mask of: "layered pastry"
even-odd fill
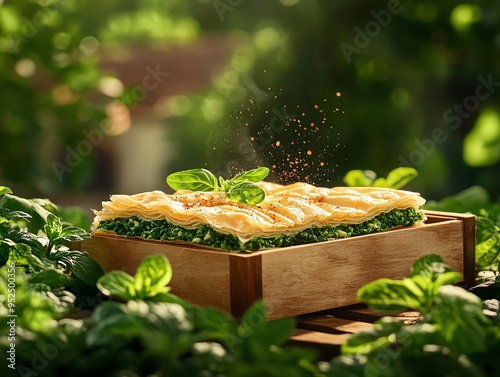
[[[93,232],[146,239],[195,244],[226,251],[249,252],[264,249],[320,242],[362,235],[421,224],[426,218],[421,209],[425,201],[418,193],[385,188],[363,187],[318,187],[302,182],[286,185],[264,182],[258,182],[259,186],[265,191],[265,199],[256,206],[233,202],[221,191],[206,192],[182,190],[171,194],[155,191],[129,195],[112,195],[110,200],[102,203],[102,210],[94,212]]]

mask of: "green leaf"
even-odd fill
[[[263,301],[257,301],[249,307],[243,314],[241,321],[241,324],[238,329],[240,336],[245,337],[254,332],[256,328],[263,326],[267,319],[267,309]]]
[[[373,183],[376,178],[375,172],[368,170],[352,170],[347,173],[343,179],[343,181],[347,186],[354,187],[370,187]]]
[[[100,277],[97,283],[97,287],[104,295],[111,295],[129,300],[135,300],[152,299],[157,295],[166,294],[170,289],[166,286],[170,281],[172,276],[172,272],[170,264],[164,255],[155,255],[144,258],[141,262],[134,277],[121,271],[112,271]]]
[[[388,337],[396,333],[403,328],[404,324],[403,322],[391,317],[383,317],[383,318],[375,322],[373,326],[370,330],[362,331],[351,335],[342,346],[342,354],[367,354],[380,347],[385,346],[389,343]]]
[[[12,194],[12,193],[11,189],[5,186],[0,186],[0,195],[8,194]]]
[[[114,296],[119,298],[128,299],[135,299],[136,293],[134,287],[134,278],[128,274],[122,271],[112,271],[105,274],[97,280],[97,287],[104,295],[109,296]]]
[[[491,220],[485,217],[481,216],[477,216],[475,220],[476,220],[476,243],[480,244],[481,243],[486,241],[494,235],[499,233],[499,229]]]
[[[23,220],[29,222],[32,217],[32,216],[25,212],[21,211],[11,211],[1,208],[0,207],[0,212],[1,216],[7,219],[12,220]]]
[[[144,258],[140,264],[134,277],[134,288],[138,299],[143,299],[154,296],[159,293],[166,293],[170,290],[166,285],[170,282],[172,275],[172,271],[171,266],[167,258],[163,255],[154,255]]]
[[[95,287],[99,278],[105,274],[101,267],[96,261],[92,259],[88,253],[84,252],[73,252],[72,264],[69,266],[69,270],[78,278],[84,282],[91,287]]]
[[[62,225],[60,219],[55,215],[51,213],[49,213],[46,219],[46,223],[44,227],[44,232],[49,240],[50,243],[53,243],[59,237],[62,232]]]
[[[438,202],[434,201],[429,201],[426,203],[424,208],[431,210],[454,212],[463,213],[469,212],[477,214],[481,209],[486,208],[489,204],[489,194],[486,189],[480,186],[472,186],[452,196],[447,197]]]
[[[31,200],[23,198],[18,197],[14,195],[8,194],[4,194],[0,200],[0,208],[6,208],[12,211],[21,211],[27,213],[32,217],[31,221],[27,225],[28,231],[37,234],[39,230],[43,229],[46,223],[47,216],[51,213],[38,204]]]
[[[243,172],[240,173],[234,176],[230,181],[233,184],[245,182],[259,182],[263,180],[267,177],[269,173],[269,169],[266,167],[261,167],[259,168]]]
[[[429,254],[414,262],[411,270],[410,277],[421,275],[430,279],[431,280],[435,280],[437,276],[445,272],[452,271],[447,265],[445,265],[441,256],[434,254]]]
[[[65,228],[64,227],[60,234],[59,239],[70,242],[76,242],[91,238],[90,237],[90,234],[86,231],[85,230],[75,226],[69,226]]]
[[[174,190],[181,190],[204,191],[213,191],[219,188],[218,184],[217,179],[211,172],[205,169],[190,169],[192,170],[187,170],[170,174],[166,179],[167,184]]]
[[[410,278],[406,278],[402,280],[379,279],[362,287],[358,290],[358,300],[366,303],[371,307],[379,310],[400,312],[408,308],[419,310],[421,306],[425,301],[425,295],[421,288]]]
[[[414,178],[418,176],[418,172],[414,168],[406,167],[400,167],[390,171],[386,178],[378,178],[374,183],[374,187],[384,187],[389,188],[398,189],[404,186],[414,179]]]
[[[0,253],[6,253],[8,256],[7,264],[11,263],[15,263],[17,268],[21,268],[26,270],[30,272],[39,271],[43,270],[51,266],[50,262],[46,260],[37,257],[32,251],[31,247],[25,244],[21,243],[16,243],[10,240],[0,240]]]
[[[54,289],[64,287],[68,284],[71,279],[68,275],[64,273],[61,269],[57,269],[53,268],[54,269],[48,269],[37,272],[31,273],[29,283],[32,285],[39,284],[43,284],[49,286],[51,290]]]
[[[448,285],[440,288],[435,304],[432,309],[432,317],[440,328],[442,333],[447,341],[447,345],[451,350],[457,354],[472,354],[486,351],[489,321],[483,313],[483,305],[481,299],[472,293],[468,292],[464,289],[456,286]]]
[[[500,233],[498,227],[489,219],[485,217],[479,216],[476,219],[476,252],[475,256],[476,260],[476,268],[479,270],[485,270],[490,269],[500,261]]]
[[[260,187],[250,182],[242,182],[232,187],[226,194],[228,198],[232,201],[246,204],[251,205],[256,205],[262,202],[265,198],[265,191]]]
[[[58,215],[59,209],[59,207],[50,200],[45,198],[32,198],[34,199],[30,199],[30,200],[39,205],[48,211],[56,215]]]

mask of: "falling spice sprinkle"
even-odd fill
[[[296,105],[295,115],[286,113],[287,105],[278,104],[271,112],[272,107],[264,107],[255,100],[248,98],[246,103],[242,103],[240,107],[235,109],[233,115],[230,116],[230,122],[236,126],[249,128],[241,128],[240,131],[248,131],[255,136],[247,135],[250,141],[258,144],[256,149],[250,148],[241,153],[246,157],[258,158],[259,162],[263,163],[264,156],[260,156],[260,152],[266,154],[271,163],[273,173],[276,174],[277,182],[284,184],[289,184],[299,181],[305,181],[317,184],[316,180],[320,179],[324,182],[331,182],[327,177],[336,166],[324,159],[333,157],[331,150],[342,146],[328,132],[324,135],[319,135],[323,131],[334,130],[333,126],[327,122],[327,115],[332,113],[332,108],[320,108],[319,103],[312,106],[316,112],[306,113],[300,105]],[[254,122],[265,114],[265,119],[275,113],[281,121],[277,129],[272,128],[275,123],[264,122],[260,124]],[[236,129],[225,133],[224,143],[233,143],[235,137],[243,137],[242,133]],[[283,130],[287,131],[293,139],[281,142],[283,135],[279,135]],[[278,99],[279,95],[267,88],[270,92],[264,95],[269,99]],[[324,148],[316,148],[316,141],[325,142],[330,146]],[[235,172],[243,167],[231,167]],[[327,103],[327,99],[323,99],[317,102]],[[334,108],[333,112],[340,112],[339,108]],[[340,97],[341,93],[336,91],[336,97]],[[293,153],[288,153],[287,149],[293,150]],[[277,111],[282,112],[283,116],[277,114]],[[287,107],[294,108],[295,104]],[[279,89],[280,94],[284,89]],[[262,147],[267,147],[263,151]]]

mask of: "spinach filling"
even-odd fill
[[[201,225],[194,229],[187,229],[173,224],[165,220],[143,220],[138,217],[118,218],[99,222],[98,228],[116,233],[118,235],[128,237],[135,237],[152,240],[173,241],[182,241],[211,247],[225,251],[244,252],[249,252],[267,248],[282,247],[319,242],[362,235],[389,230],[397,226],[409,226],[424,219],[424,214],[419,210],[411,208],[401,210],[395,209],[377,216],[372,219],[359,224],[317,227],[312,227],[289,235],[285,234],[271,237],[256,237],[243,243],[234,235],[221,233],[206,225]]]

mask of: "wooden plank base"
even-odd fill
[[[313,350],[318,353],[321,360],[328,361],[340,354],[342,345],[346,342],[350,335],[360,332],[369,330],[373,327],[373,323],[385,316],[389,315],[408,324],[417,323],[421,318],[420,313],[413,311],[409,311],[394,315],[387,313],[376,312],[369,309],[363,304],[357,304],[348,306],[336,308],[326,311],[297,317],[297,322],[296,327],[289,339],[288,345],[301,347]]]

